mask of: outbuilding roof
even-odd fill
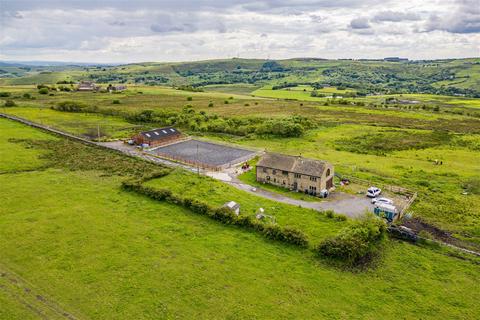
[[[274,169],[296,173],[303,174],[311,176],[321,177],[327,166],[329,162],[314,159],[304,158],[300,156],[296,156],[286,155],[274,153],[266,153],[258,163],[257,166],[262,167],[266,167]]]
[[[139,133],[147,140],[159,140],[169,136],[175,135],[179,135],[181,133],[175,128],[171,127],[167,127],[165,128],[160,128],[148,131],[143,132]]]

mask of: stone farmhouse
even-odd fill
[[[98,91],[100,88],[100,86],[97,86],[94,82],[90,81],[81,81],[78,86],[77,89],[79,91]]]
[[[305,158],[298,156],[294,156],[271,153],[266,153],[258,163],[256,169],[256,178],[259,182],[271,184],[312,195],[320,195],[320,192],[325,189],[330,190],[333,186],[334,168],[329,162]]]
[[[123,91],[127,89],[127,86],[125,85],[113,85],[109,84],[108,88],[107,86],[107,91],[112,92],[118,92]]]

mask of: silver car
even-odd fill
[[[385,204],[392,205],[394,204],[393,200],[386,198],[372,198],[371,203],[374,204],[381,203]]]

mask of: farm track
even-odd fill
[[[11,297],[17,301],[42,319],[63,319],[74,320],[79,319],[69,312],[62,308],[59,304],[47,297],[36,289],[25,279],[11,271],[6,269],[3,265],[0,265],[0,291]]]

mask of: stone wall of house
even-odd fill
[[[327,183],[331,178],[332,184],[333,182],[334,171],[333,166],[328,164],[325,169],[321,177],[317,177],[278,170],[266,167],[256,166],[256,177],[257,181],[271,184],[301,192],[306,192],[312,194],[317,194],[322,190],[327,189]]]

